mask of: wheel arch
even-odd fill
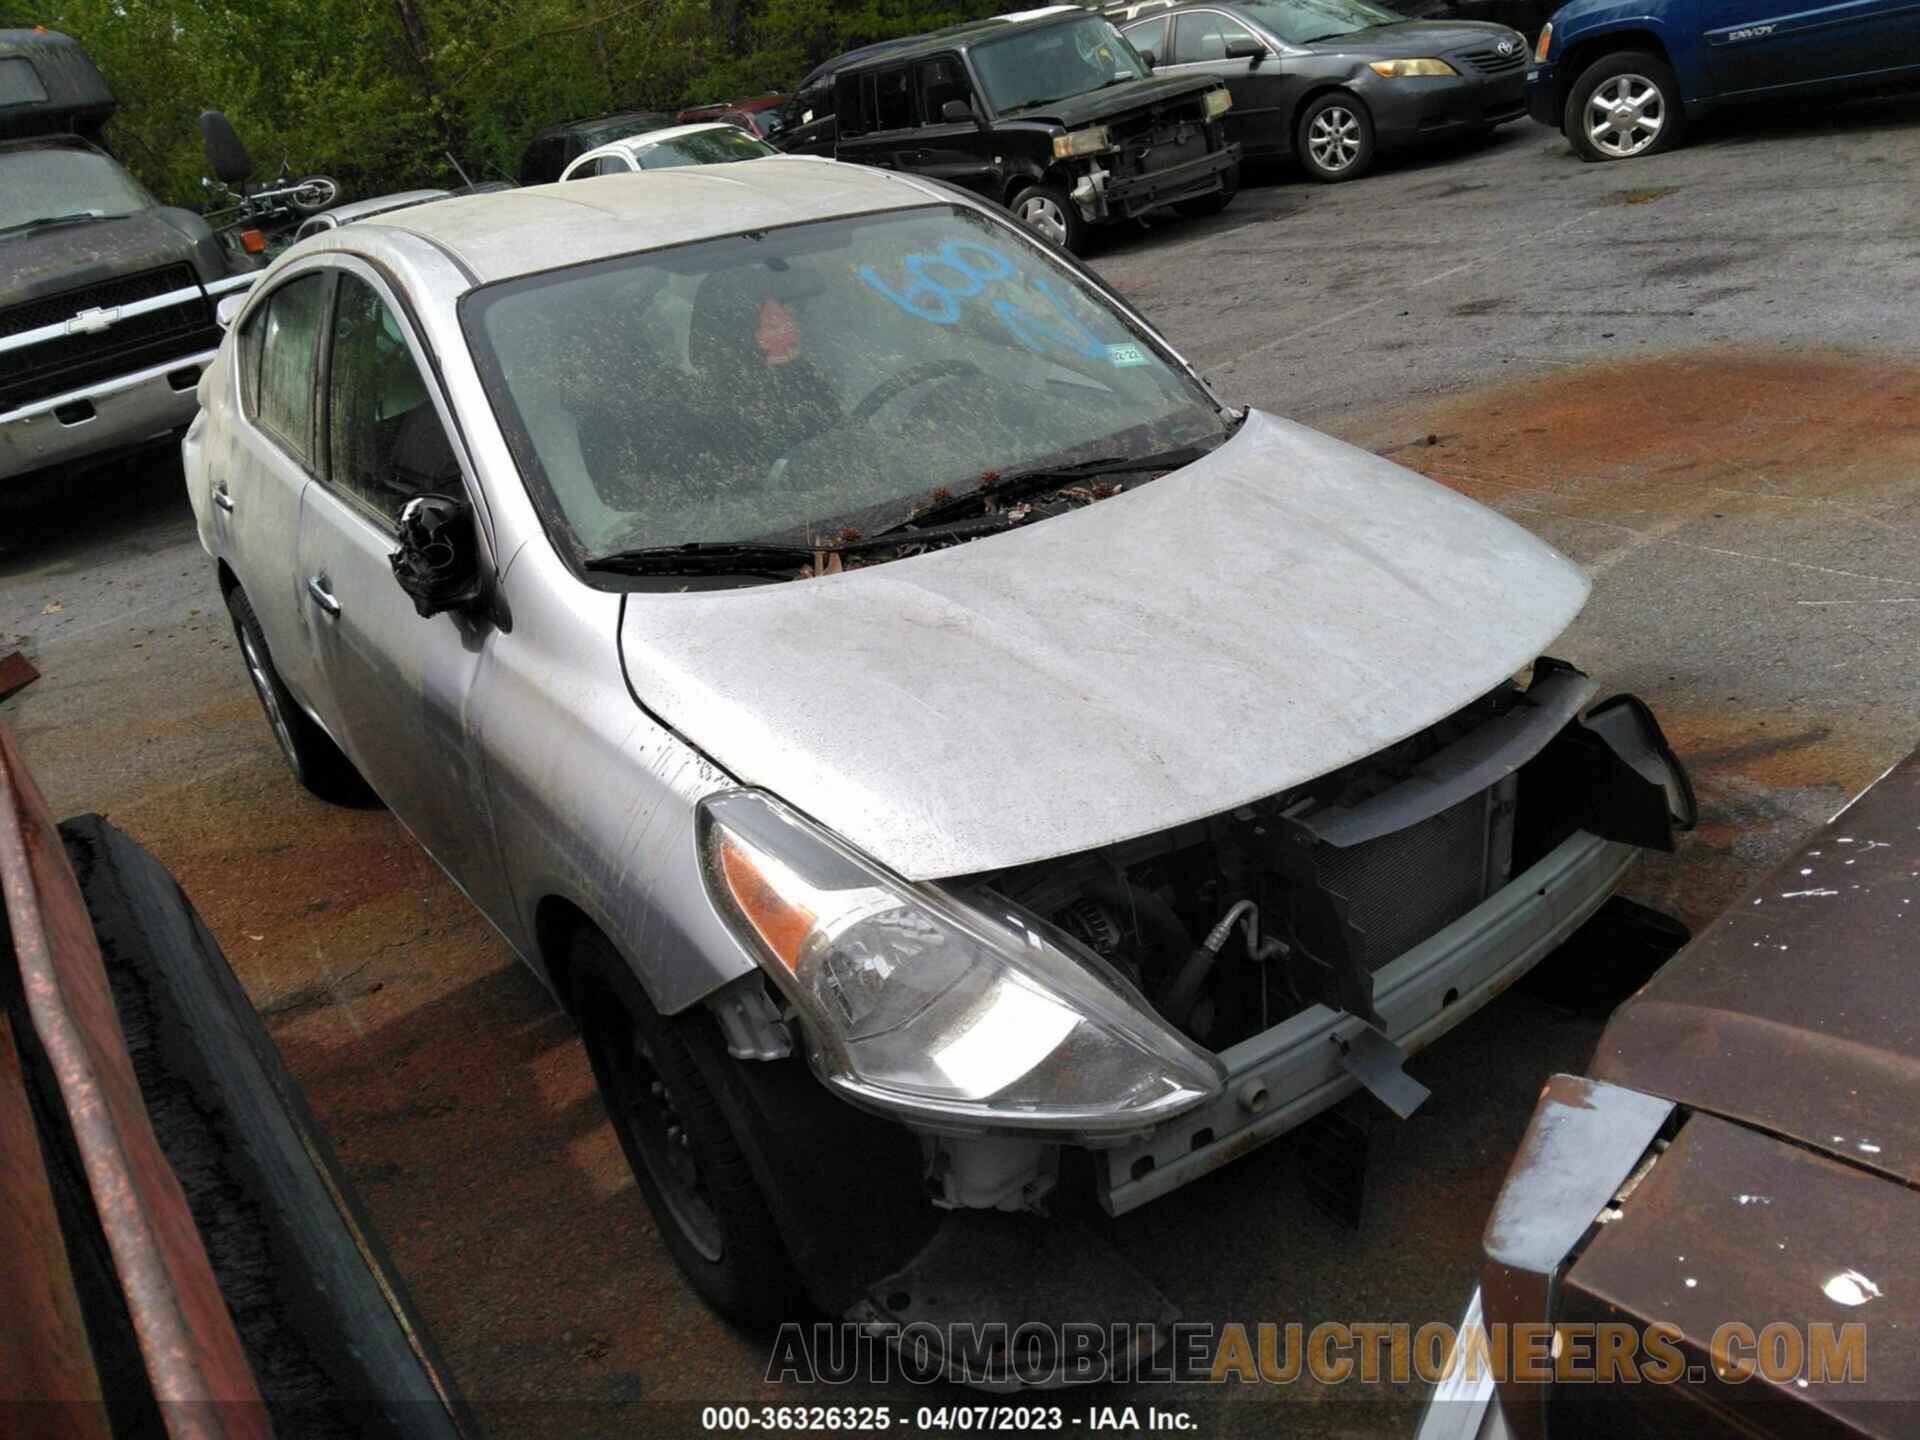
[[[1342,94],[1354,102],[1372,120],[1371,107],[1363,96],[1343,80],[1329,78],[1317,82],[1296,101],[1288,121],[1288,141],[1292,150],[1297,153],[1299,146],[1299,129],[1307,111],[1313,104],[1332,94]]]
[[[240,581],[224,557],[216,560],[216,577],[223,600],[241,587]]]
[[[1579,77],[1593,64],[1611,54],[1621,52],[1638,52],[1654,54],[1678,74],[1671,50],[1657,31],[1642,24],[1580,36],[1570,44],[1557,62],[1554,105],[1560,123],[1565,124],[1566,108],[1572,87]],[[1686,99],[1683,95],[1676,98],[1684,109]]]

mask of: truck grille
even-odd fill
[[[0,372],[0,410],[6,410],[95,384],[125,373],[216,347],[220,340],[209,300],[199,294],[194,300],[119,320],[103,332],[67,335],[8,353]],[[0,311],[0,340],[66,321],[87,308],[110,309],[198,285],[191,265],[179,264],[114,279],[27,302]]]
[[[1510,55],[1502,55],[1498,50],[1490,48],[1463,53],[1455,58],[1464,61],[1480,73],[1491,75],[1509,74],[1524,67],[1527,59],[1526,46],[1518,46]]]
[[[1478,905],[1488,894],[1490,877],[1503,877],[1506,865],[1504,856],[1489,866],[1490,817],[1497,786],[1410,827],[1345,849],[1318,842],[1312,850],[1321,886],[1347,899],[1354,946],[1367,969],[1375,971]]]

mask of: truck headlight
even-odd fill
[[[1535,64],[1546,64],[1551,45],[1553,29],[1550,21],[1543,28],[1538,39],[1534,55]]]
[[[1371,62],[1369,68],[1376,74],[1384,78],[1446,77],[1455,76],[1459,73],[1446,61],[1432,57]]]
[[[1205,114],[1208,119],[1217,119],[1231,109],[1233,102],[1231,92],[1223,86],[1208,91],[1203,98]]]
[[[1117,976],[1100,975],[1016,912],[989,914],[937,888],[903,881],[761,791],[735,790],[710,797],[700,805],[699,838],[707,887],[719,911],[801,1015],[821,1078],[853,1100],[936,1124],[1018,1130],[1116,1134],[1143,1130],[1220,1093],[1220,1063],[1156,1018]]]
[[[1066,159],[1100,152],[1111,148],[1109,128],[1105,126],[1090,126],[1052,138],[1054,159]]]

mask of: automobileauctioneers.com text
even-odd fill
[[[774,1344],[765,1378],[770,1383],[830,1386],[902,1380],[923,1386],[944,1380],[1026,1388],[1108,1382],[1295,1385],[1305,1377],[1320,1386],[1426,1383],[1487,1378],[1506,1384],[1702,1383],[1710,1377],[1734,1386],[1753,1380],[1802,1386],[1860,1383],[1866,1376],[1866,1329],[1862,1323],[1799,1325],[1729,1321],[1713,1331],[1705,1356],[1684,1346],[1678,1328],[1658,1323],[1644,1327],[1623,1323],[1497,1324],[1461,1328],[1445,1323],[1177,1324],[1165,1329],[1087,1324],[959,1325],[787,1324]],[[716,1413],[708,1428],[732,1428]]]

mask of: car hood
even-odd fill
[[[1368,58],[1425,58],[1447,56],[1463,50],[1486,47],[1517,35],[1510,27],[1489,22],[1450,20],[1410,20],[1315,42],[1303,48],[1322,54],[1353,54]]]
[[[1172,101],[1186,101],[1222,83],[1216,76],[1156,76],[1128,82],[1074,97],[1047,102],[1030,110],[1021,110],[1002,117],[1003,123],[1029,122],[1057,124],[1070,129],[1111,119]]]
[[[1913,965],[1920,928],[1920,753],[1897,765],[1756,889],[1729,910],[1618,1011],[1603,1036],[1593,1071],[1595,1077],[1725,1116],[1912,1185],[1920,1186],[1920,970]]]
[[[194,238],[182,232],[164,209],[156,209],[0,236],[0,308],[172,264],[195,264],[198,250]]]
[[[631,594],[621,617],[622,656],[635,698],[745,784],[768,788],[909,878],[939,878],[999,869],[1109,844],[1228,810],[1375,753],[1481,696],[1539,655],[1580,610],[1590,586],[1561,554],[1502,516],[1385,460],[1300,426],[1254,412],[1231,440],[1199,462],[1093,506],[972,543],[817,579],[717,591]]]

